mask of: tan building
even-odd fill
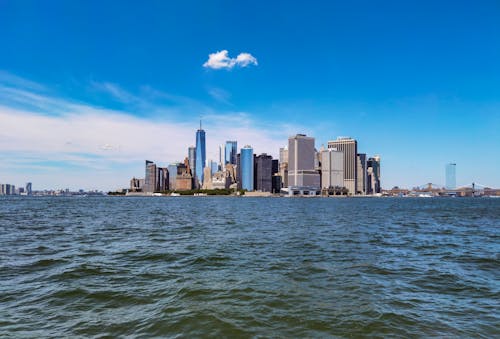
[[[328,142],[328,149],[335,149],[344,153],[344,185],[348,190],[350,195],[356,194],[357,182],[357,140],[347,137],[340,137],[335,140]]]

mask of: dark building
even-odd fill
[[[254,186],[255,190],[265,192],[272,192],[272,186],[273,164],[273,160],[271,156],[264,153],[255,157],[254,166]]]
[[[277,159],[273,159],[272,162],[272,175],[273,175],[279,172],[279,160]]]
[[[156,191],[165,191],[169,189],[169,173],[168,168],[164,167],[157,167],[156,176]]]
[[[146,160],[145,163],[145,178],[144,189],[143,187],[144,192],[153,192],[156,190],[157,170],[156,166],[152,161]]]
[[[277,173],[272,176],[272,193],[280,193],[282,185],[282,177]]]

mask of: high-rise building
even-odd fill
[[[447,189],[451,190],[456,189],[456,163],[449,163],[446,165],[445,172],[445,181],[446,181],[445,185],[446,189]]]
[[[146,192],[150,193],[155,192],[156,188],[157,180],[157,170],[156,166],[152,161],[146,160],[145,163],[145,177],[144,192]]]
[[[335,140],[328,142],[328,149],[336,149],[344,153],[344,184],[343,186],[347,188],[349,194],[356,194],[357,182],[357,140],[347,137],[340,137]]]
[[[380,175],[380,156],[375,156],[371,157],[367,160],[367,194],[375,194],[381,192]]]
[[[281,177],[282,187],[288,187],[288,147],[284,147],[279,149],[279,173]]]
[[[344,155],[342,151],[338,151],[334,149],[327,149],[322,151],[321,152],[321,174],[322,178],[321,183],[322,189],[329,189],[338,187],[342,188],[344,185],[344,175],[343,171],[344,167]]]
[[[194,146],[190,146],[188,149],[188,159],[190,168],[192,172],[191,174],[193,175],[197,172],[195,171],[196,165],[196,147]]]
[[[156,174],[156,191],[165,191],[169,189],[169,173],[168,168],[164,167],[157,167]]]
[[[237,145],[237,141],[226,141],[225,150],[225,164],[231,164],[236,165]]]
[[[288,163],[288,148],[286,147],[284,147],[279,149],[279,162],[282,163]]]
[[[242,189],[249,191],[254,191],[254,158],[253,149],[250,145],[246,145],[241,149],[240,154],[240,165],[241,185]]]
[[[362,153],[358,153],[360,154],[357,154],[357,185],[356,194],[366,195],[366,192],[367,170],[367,165],[366,154]]]
[[[255,157],[254,171],[254,175],[255,179],[254,186],[255,190],[263,192],[272,192],[272,176],[273,160],[271,156],[264,153]]]
[[[196,157],[195,161],[196,165],[195,168],[195,172],[197,187],[200,187],[203,182],[203,172],[206,162],[206,146],[205,139],[206,137],[205,132],[202,128],[200,120],[200,129],[197,130],[196,135]]]
[[[32,184],[33,183],[29,182],[27,183],[26,184],[26,194],[28,195],[32,195]]]
[[[223,145],[219,145],[218,150],[218,171],[223,171],[225,163],[225,146]]]
[[[318,189],[320,188],[320,175],[315,169],[315,146],[314,148],[315,139],[302,134],[298,134],[288,139],[288,187],[304,187]]]

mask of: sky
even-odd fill
[[[315,137],[317,149],[340,136],[349,136],[358,140],[358,151],[369,156],[380,155],[382,188],[413,187],[430,182],[444,186],[446,163],[457,163],[457,185],[468,185],[473,182],[492,187],[500,187],[500,5],[499,1],[259,1],[245,2],[223,1],[0,1],[0,182],[21,186],[31,181],[35,190],[60,188],[112,190],[128,187],[131,177],[144,177],[144,160],[151,160],[162,166],[185,159],[189,145],[195,145],[195,133],[201,117],[207,140],[207,158],[216,160],[218,145],[236,139],[240,148],[249,143],[257,153],[265,152],[276,157],[289,136],[300,133]]]

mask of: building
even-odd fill
[[[181,163],[177,162],[176,163],[172,163],[168,165],[169,179],[169,189],[171,190],[175,190],[176,188],[176,180],[178,172],[178,168]]]
[[[192,172],[189,165],[189,159],[185,157],[184,163],[180,164],[178,164],[177,169],[177,173],[175,181],[175,190],[180,191],[193,189],[193,181]]]
[[[200,129],[197,130],[196,135],[196,145],[195,172],[194,170],[195,176],[195,182],[197,187],[200,187],[203,182],[203,173],[206,162],[206,137],[205,132],[202,128],[200,120]]]
[[[207,167],[210,167],[211,172],[211,176],[217,172],[218,172],[219,168],[219,164],[217,162],[210,160],[209,162],[209,166]]]
[[[132,192],[142,192],[144,183],[144,180],[142,179],[138,179],[134,177],[130,180],[130,186],[129,191]]]
[[[146,160],[145,163],[145,182],[143,190],[146,192],[150,193],[155,192],[156,188],[157,180],[156,166],[153,161]]]
[[[449,163],[446,165],[445,172],[445,185],[446,189],[451,190],[457,189],[456,188],[456,163]]]
[[[225,150],[225,164],[231,164],[236,165],[237,147],[237,141],[226,141]]]
[[[360,154],[357,154],[357,183],[356,194],[363,195],[367,194],[366,193],[367,169],[367,165],[366,154],[362,153],[358,153]]]
[[[204,168],[204,178],[202,186],[202,189],[208,189],[206,190],[212,189],[212,172],[211,168],[207,166],[207,167]]]
[[[357,140],[347,137],[340,137],[335,140],[328,142],[328,149],[335,149],[344,153],[344,187],[348,189],[349,194],[356,194],[357,184]]]
[[[169,172],[167,167],[157,167],[156,176],[157,177],[156,182],[156,187],[155,191],[165,191],[169,190]]]
[[[271,156],[264,153],[260,155],[255,157],[254,166],[254,186],[255,190],[263,192],[272,192],[273,161],[272,156]]]
[[[315,139],[302,134],[298,134],[288,139],[288,182],[289,194],[295,194],[314,195],[320,188],[320,175],[315,169],[315,146],[314,148]]]
[[[188,149],[188,156],[189,166],[191,170],[191,174],[194,175],[195,172],[196,174],[196,147],[194,146],[190,146]]]
[[[288,187],[288,147],[284,147],[279,149],[279,173],[282,179],[282,187]]]
[[[343,171],[344,167],[344,156],[343,152],[332,148],[321,151],[321,186],[323,190],[327,190],[335,188],[344,188],[344,175]]]
[[[282,184],[282,179],[281,175],[278,174],[280,173],[275,173],[277,174],[273,174],[272,179],[272,190],[271,192],[276,194],[281,192]]]
[[[240,164],[241,188],[248,191],[254,191],[254,158],[253,149],[250,145],[246,145],[241,149],[240,154]]]
[[[26,184],[26,194],[28,195],[32,195],[32,184],[33,183],[29,182],[27,183]]]
[[[380,157],[375,155],[374,157],[370,157],[367,161],[367,194],[376,194],[381,193],[380,172]]]

